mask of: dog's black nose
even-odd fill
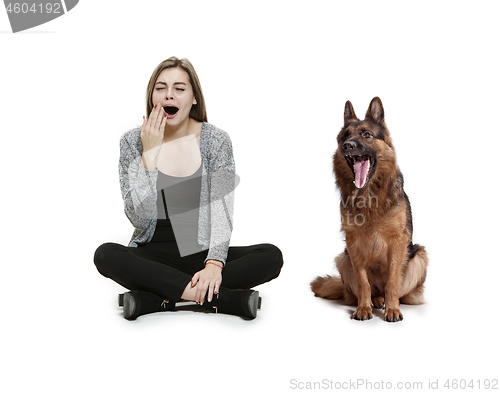
[[[343,146],[342,145],[344,151],[347,152],[351,151],[357,148],[357,146],[355,142],[353,141],[348,141],[344,143]]]

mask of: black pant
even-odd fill
[[[158,225],[150,242],[136,248],[124,246],[116,243],[105,243],[98,247],[94,256],[94,262],[99,272],[104,276],[110,278],[129,290],[142,290],[154,293],[172,301],[179,301],[184,290],[194,274],[205,267],[204,262],[208,253],[207,249],[181,258],[170,226],[164,224],[167,220],[158,220]],[[233,289],[249,289],[278,277],[283,263],[282,253],[277,247],[271,244],[260,244],[244,247],[229,247],[226,264],[222,272],[222,287]]]

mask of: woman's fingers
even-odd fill
[[[152,116],[154,120],[154,121],[152,125],[153,129],[152,131],[156,133],[160,130],[160,126],[164,116],[165,118],[165,113],[163,107],[162,108],[160,104],[157,104],[153,110],[152,112]]]
[[[218,297],[219,290],[220,288],[220,283],[221,285],[220,281],[216,281],[215,284],[214,288],[214,292],[213,292],[215,297]]]
[[[162,107],[162,111],[164,115],[161,116],[161,120],[159,130],[160,133],[163,140],[163,136],[166,120],[166,114],[163,108]]]
[[[207,297],[208,302],[211,302],[213,298],[215,287],[215,281],[213,281],[209,283]]]
[[[143,126],[141,132],[141,137],[143,144],[144,152],[152,151],[152,156],[155,152],[157,153],[159,147],[163,141],[163,137],[165,125],[166,114],[163,108],[160,104],[157,104],[152,110],[149,117],[144,117],[144,121]]]
[[[198,303],[202,304],[205,302],[205,298],[210,303],[218,293],[222,279],[220,269],[206,265],[205,269],[204,269],[196,273],[191,280],[191,289],[196,285],[195,300]]]
[[[200,285],[199,292],[200,290],[200,302],[203,303],[206,295],[207,301],[210,302],[216,297],[219,291],[220,286],[220,282],[217,280],[213,280],[209,281],[206,281],[204,284]]]
[[[141,137],[142,139],[144,135],[145,135],[147,131],[146,131],[148,120],[149,119],[145,116],[143,116],[143,123],[141,129]]]
[[[198,303],[202,303],[204,298],[204,294],[206,291],[206,284],[202,277],[200,277],[200,272],[196,272],[191,281],[191,287],[198,287],[196,288],[195,301]]]
[[[198,272],[192,277],[191,282],[191,287],[197,286],[196,285],[199,279],[200,272]]]
[[[197,301],[201,304],[203,304],[205,299],[205,297],[207,290],[208,286],[208,282],[204,280],[200,280],[199,284],[198,285],[196,296]]]
[[[166,116],[166,114],[163,108],[160,104],[157,104],[152,110],[148,117],[144,117],[146,122],[145,124],[148,130],[148,131],[153,132],[157,131],[160,129],[160,125],[163,121],[163,118],[167,117]]]

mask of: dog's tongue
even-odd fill
[[[354,183],[357,188],[363,188],[366,183],[368,175],[370,162],[369,160],[359,160],[354,163],[355,179]]]

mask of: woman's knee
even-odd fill
[[[114,258],[114,254],[116,249],[116,243],[104,243],[95,250],[94,257],[94,263],[99,272],[106,277],[106,273],[108,270],[109,266],[112,262]]]
[[[284,263],[283,258],[283,256],[281,250],[276,246],[272,244],[268,243],[265,243],[258,246],[261,246],[259,247],[264,249],[264,250],[267,255],[267,263],[271,265],[272,265],[273,269],[274,270],[279,274]]]

